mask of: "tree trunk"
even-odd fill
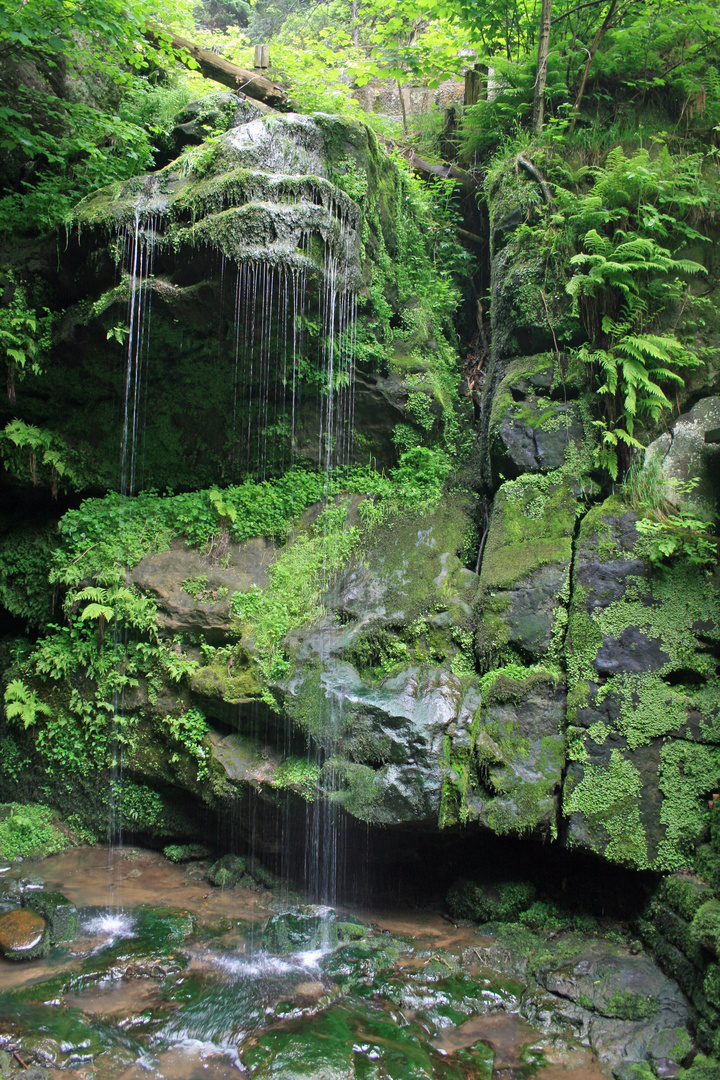
[[[579,91],[572,112],[572,117],[569,133],[572,136],[577,119],[582,101],[587,80],[592,61],[601,41],[611,22],[615,14],[617,8],[618,0],[612,0],[610,7],[601,25],[598,29],[589,51],[583,74]]]
[[[533,135],[537,137],[542,133],[544,117],[545,94],[549,53],[552,0],[542,0],[537,66],[534,93],[532,127]]]
[[[406,108],[403,93],[403,88],[400,82],[398,80],[396,83],[398,89],[400,100],[401,109],[404,134],[408,136],[408,128]]]
[[[358,22],[358,0],[352,0],[351,9],[352,31],[352,39],[354,47],[358,47],[360,43],[359,38],[359,34],[360,30]]]
[[[217,55],[159,27],[148,25],[144,32],[144,36],[151,45],[161,48],[169,43],[178,53],[185,53],[195,60],[202,75],[273,108],[286,110],[291,108],[291,102],[284,90],[263,76],[230,63]]]

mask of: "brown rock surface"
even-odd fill
[[[44,919],[30,909],[19,909],[0,916],[0,949],[8,959],[34,959],[46,952],[48,943],[47,926]]]

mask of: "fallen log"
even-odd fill
[[[291,109],[291,100],[283,89],[262,75],[240,67],[225,60],[221,57],[161,27],[148,25],[144,32],[145,39],[156,48],[171,46],[175,52],[188,55],[196,62],[202,75],[275,109],[286,110]]]
[[[434,176],[444,179],[451,179],[457,182],[462,197],[474,197],[480,188],[479,182],[469,173],[451,164],[434,165],[419,157],[413,150],[409,156],[405,155],[410,167],[424,179],[429,179]]]

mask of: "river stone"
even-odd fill
[[[51,944],[55,944],[73,941],[78,933],[78,909],[61,892],[43,890],[35,892],[23,894],[22,906],[35,912],[43,918],[48,924]]]
[[[276,913],[268,920],[263,931],[261,944],[264,951],[277,955],[285,955],[325,948],[334,948],[339,944],[336,914],[334,910],[328,907],[311,905]]]
[[[48,951],[49,941],[48,927],[44,919],[34,912],[24,907],[13,912],[0,916],[0,950],[8,960],[31,960],[45,955]]]
[[[607,941],[589,942],[585,941],[573,956],[558,964],[545,965],[535,974],[539,984],[555,996],[575,1003],[591,1014],[589,1028],[590,1043],[603,1066],[613,1068],[623,1061],[639,1062],[646,1058],[650,1044],[660,1047],[659,1033],[668,1028],[685,1028],[690,1019],[689,1008],[676,984],[646,955],[633,956],[621,947]]]

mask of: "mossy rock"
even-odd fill
[[[368,930],[366,926],[360,922],[346,919],[340,919],[337,926],[339,939],[343,943],[363,940],[367,938]]]
[[[717,675],[708,642],[720,642],[720,594],[693,567],[679,559],[657,572],[638,549],[637,515],[618,495],[591,509],[581,523],[574,564],[566,643],[570,758],[564,790],[564,812],[569,819],[568,844],[585,847],[606,858],[639,869],[668,871],[688,869],[696,845],[707,836],[708,798],[720,774],[720,716]]]
[[[713,953],[716,957],[720,955],[720,901],[714,898],[705,902],[697,911],[691,923],[691,932],[694,938],[705,948]]]
[[[263,950],[276,955],[285,955],[325,948],[335,948],[338,944],[338,932],[336,915],[333,909],[322,906],[308,906],[277,913],[270,917],[264,928],[261,941]]]
[[[556,353],[542,353],[534,356],[517,358],[508,365],[507,372],[493,395],[488,437],[494,483],[515,478],[525,473],[548,472],[561,468],[565,463],[568,446],[582,443],[584,431],[578,402],[568,400],[568,380],[565,375],[566,359],[559,365]],[[575,397],[579,388],[574,381],[570,393]]]
[[[25,893],[22,897],[22,906],[35,912],[43,918],[48,925],[51,944],[65,943],[73,941],[78,933],[78,911],[76,905],[72,903],[61,893],[57,891],[38,890]]]
[[[236,886],[248,871],[248,859],[237,855],[227,854],[215,862],[207,872],[207,879],[213,885],[221,889],[227,889]]]
[[[207,858],[211,853],[210,849],[206,846],[201,844],[191,843],[189,844],[175,844],[166,846],[163,850],[163,855],[171,862],[178,864],[195,860]]]
[[[461,877],[451,888],[447,896],[447,904],[452,915],[457,918],[467,918],[479,923],[490,922],[514,922],[519,914],[529,908],[536,897],[536,888],[532,883],[520,881],[489,882],[485,883]]]
[[[660,892],[666,901],[686,922],[690,923],[698,911],[709,899],[713,899],[711,888],[703,882],[692,876],[685,874],[675,874],[667,877],[662,883]]]

